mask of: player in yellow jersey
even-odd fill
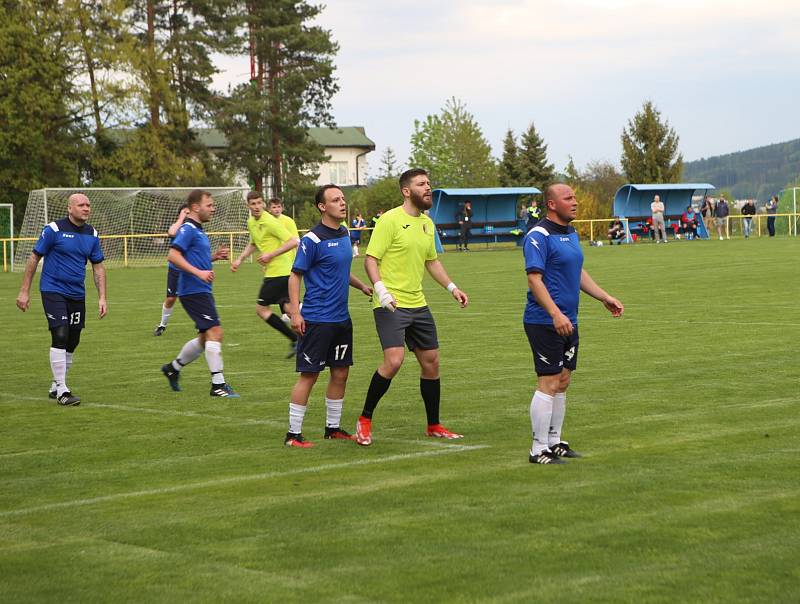
[[[434,222],[423,212],[432,206],[432,191],[427,172],[421,169],[411,169],[401,175],[399,181],[404,204],[383,213],[373,232],[366,252],[365,267],[368,277],[374,285],[373,310],[376,327],[384,354],[383,362],[372,376],[362,413],[357,422],[356,437],[358,444],[366,446],[371,444],[372,415],[381,397],[387,392],[392,380],[402,365],[405,353],[404,344],[414,353],[421,367],[420,390],[426,410],[428,436],[451,439],[462,438],[461,434],[453,433],[439,423],[440,396],[439,349],[435,323],[426,302],[422,287],[422,281],[425,270],[443,287],[447,289],[462,308],[468,305],[468,296],[451,281],[436,254]]]
[[[272,312],[270,305],[277,304],[284,313],[284,307],[288,305],[288,280],[299,239],[297,230],[293,220],[287,217],[282,220],[275,216],[273,212],[266,212],[262,195],[256,191],[250,191],[247,196],[247,203],[250,214],[246,225],[250,234],[250,241],[240,255],[231,265],[231,270],[236,273],[242,261],[256,251],[261,252],[257,259],[264,268],[264,277],[257,301],[256,312],[261,319],[290,340],[290,349],[287,359],[295,355],[297,336],[278,315]],[[282,206],[279,200],[270,200],[270,206],[276,201],[278,206]]]

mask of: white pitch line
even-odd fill
[[[86,403],[85,407],[93,407],[106,408],[124,411],[145,413],[161,415],[209,419],[244,425],[256,425],[285,426],[286,422],[271,420],[245,419],[209,414],[200,413],[191,411],[179,411],[122,405],[105,403]]]
[[[280,472],[268,472],[217,479],[154,489],[149,489],[42,505],[0,512],[0,518],[10,517],[74,507],[80,507],[142,497],[161,495],[206,488],[212,488],[226,485],[321,472],[365,465],[370,465],[417,458],[435,456],[450,453],[477,450],[489,448],[489,445],[453,445],[445,448],[413,453],[399,454],[378,458],[357,460],[349,462],[334,464],[328,464]]]

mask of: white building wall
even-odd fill
[[[363,148],[349,147],[324,148],[325,155],[329,157],[328,161],[320,165],[318,178],[316,185],[321,186],[330,183],[345,186],[360,184],[365,186],[368,167],[367,154],[357,157],[369,150]],[[358,158],[358,183],[356,179],[356,158]]]

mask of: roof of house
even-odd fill
[[[364,128],[359,126],[329,128],[313,127],[308,129],[308,136],[324,148],[337,147],[353,147],[374,150],[376,145],[373,141],[366,136]],[[223,149],[227,147],[227,140],[223,132],[215,128],[195,128],[193,131],[201,143],[209,149]],[[120,143],[124,141],[129,130],[117,129],[108,132],[115,142]]]

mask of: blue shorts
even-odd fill
[[[535,370],[538,375],[551,375],[560,374],[563,368],[574,372],[577,366],[579,338],[577,325],[570,336],[560,336],[552,325],[524,323],[524,327],[533,353]]]
[[[341,367],[353,365],[353,353],[352,349],[353,337],[352,321],[348,319],[347,321],[338,323],[316,323],[306,322],[306,334],[298,339],[296,359],[296,371],[306,373],[319,373],[327,367]]]
[[[213,327],[220,325],[220,321],[217,312],[213,295],[209,293],[199,293],[179,297],[180,301],[189,316],[194,322],[198,332],[202,333]]]
[[[50,330],[63,325],[69,325],[71,329],[83,329],[85,317],[85,299],[74,299],[68,298],[60,294],[51,292],[41,292],[42,301],[44,309],[48,322],[48,327]]]
[[[180,271],[177,269],[172,267],[168,267],[167,281],[166,292],[166,297],[177,297],[178,281]]]

